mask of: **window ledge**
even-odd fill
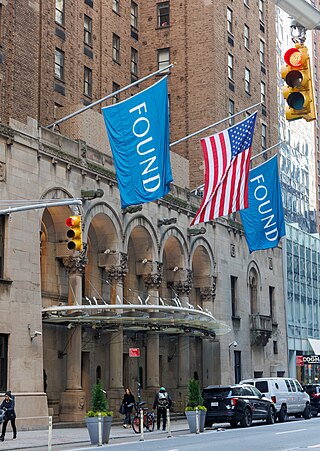
[[[237,315],[233,315],[232,318],[233,321],[240,321],[241,319],[241,317]]]
[[[170,23],[169,25],[158,26],[157,25],[156,30],[164,29],[166,29],[170,28]]]
[[[11,285],[13,282],[14,281],[10,279],[6,279],[0,278],[0,284],[9,285]]]

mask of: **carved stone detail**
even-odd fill
[[[216,294],[216,276],[213,276],[213,282],[211,287],[206,287],[200,288],[200,297],[202,302],[210,301],[214,302]]]
[[[189,295],[190,292],[192,288],[193,282],[193,274],[191,270],[187,270],[187,279],[183,281],[178,281],[178,282],[174,284],[174,289],[178,294],[185,295]]]
[[[128,271],[127,260],[127,254],[123,253],[120,253],[120,265],[117,266],[113,265],[105,267],[105,269],[107,276],[108,280],[123,280],[126,275]]]
[[[78,273],[82,274],[86,265],[87,265],[88,261],[88,259],[85,254],[85,251],[82,251],[79,256],[74,257],[74,256],[63,257],[62,260],[64,266],[68,272],[69,273]]]

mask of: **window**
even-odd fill
[[[4,253],[5,233],[5,215],[1,215],[0,218],[0,278],[3,279],[4,277]],[[0,389],[1,387],[1,380],[0,382]]]
[[[265,65],[265,45],[264,41],[260,40],[260,63],[264,65]]]
[[[229,99],[229,116],[230,116],[234,115],[235,109],[235,105],[233,100]],[[234,120],[235,118],[233,117],[231,118],[229,118],[229,126],[235,125],[234,124]]]
[[[112,4],[112,8],[114,12],[119,13],[119,6],[120,0],[113,0]]]
[[[159,49],[158,52],[158,69],[164,68],[170,64],[170,49],[168,48],[164,48],[166,49]],[[169,71],[169,68],[168,70],[163,72],[164,73]]]
[[[275,288],[271,286],[269,286],[269,300],[270,316],[272,319],[273,321],[274,319],[274,313],[275,313],[274,309],[275,305],[275,301],[274,296]]]
[[[84,95],[91,98],[92,96],[92,71],[90,68],[86,67],[84,67]]]
[[[249,49],[249,27],[246,25],[244,25],[244,45],[246,49]]]
[[[4,334],[0,334],[0,390],[4,393],[7,389],[7,377],[8,357],[8,335]]]
[[[227,30],[231,35],[233,31],[232,27],[233,17],[233,15],[232,17],[233,13],[232,10],[229,8],[227,8]]]
[[[169,2],[165,2],[157,4],[157,23],[158,27],[165,27],[170,25],[170,11]]]
[[[113,50],[112,57],[113,55],[113,60],[119,63],[120,61],[120,37],[115,34],[113,34]]]
[[[120,100],[120,93],[117,94],[112,97],[112,103],[114,104],[119,102]],[[119,90],[120,89],[120,85],[114,82],[112,84],[112,92],[115,92]]]
[[[237,309],[237,278],[238,277],[230,275],[231,289],[231,310],[233,318],[235,315],[236,317]]]
[[[233,54],[232,56],[229,52],[228,55],[228,78],[232,80],[233,80]]]
[[[55,50],[55,77],[59,79],[60,80],[64,80],[64,52],[57,48]]]
[[[234,351],[234,367],[235,383],[239,383],[242,378],[241,371],[241,351]]]
[[[262,123],[261,137],[262,141],[261,142],[262,148],[264,151],[267,147],[267,145],[266,141],[267,143],[266,137],[267,131],[267,127],[266,125]]]
[[[138,76],[138,52],[136,49],[132,48],[131,49],[131,77],[132,81],[133,81],[137,80]]]
[[[261,101],[264,105],[266,101],[266,85],[262,80],[261,83]]]
[[[134,2],[132,0],[131,5],[131,27],[135,29],[136,31],[138,28],[138,5]]]
[[[273,341],[273,352],[274,354],[278,354],[278,343],[277,341]]]
[[[92,46],[92,20],[89,16],[85,15],[84,16],[84,43],[89,46]]]
[[[265,21],[265,4],[264,0],[259,0],[259,18],[260,22],[264,23]]]
[[[249,7],[249,0],[244,0],[244,5],[248,7]]]
[[[55,5],[55,22],[62,26],[64,26],[64,0],[56,0]]]
[[[247,68],[245,68],[245,92],[248,94],[250,94],[250,70]]]

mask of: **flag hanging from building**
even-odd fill
[[[169,119],[167,79],[166,76],[152,86],[137,94],[119,103],[102,108],[103,114],[115,165],[121,200],[122,208],[152,201],[165,196],[170,190],[170,184],[173,180],[170,163],[169,132]]]
[[[250,253],[256,250],[260,250],[272,248],[277,246],[281,237],[285,235],[285,225],[279,177],[278,172],[278,160],[276,155],[263,164],[254,168],[249,171],[249,183],[248,192],[249,208],[240,212],[241,217]]]
[[[257,112],[255,112],[243,121],[225,130],[214,135],[201,140],[205,163],[205,183],[203,199],[200,207],[191,225],[209,221],[215,218],[229,214],[248,207],[248,176],[250,161],[252,141]]]

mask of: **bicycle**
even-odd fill
[[[147,429],[146,430],[147,432],[151,432],[154,430],[155,420],[155,416],[154,412],[149,412],[147,407],[142,407],[147,403],[144,401],[140,402],[139,402],[132,404],[135,409],[136,412],[134,417],[132,421],[132,428],[135,433],[140,433],[141,431],[141,426],[140,428],[141,420],[141,409],[143,409],[143,427]],[[130,403],[129,406],[131,406]]]

